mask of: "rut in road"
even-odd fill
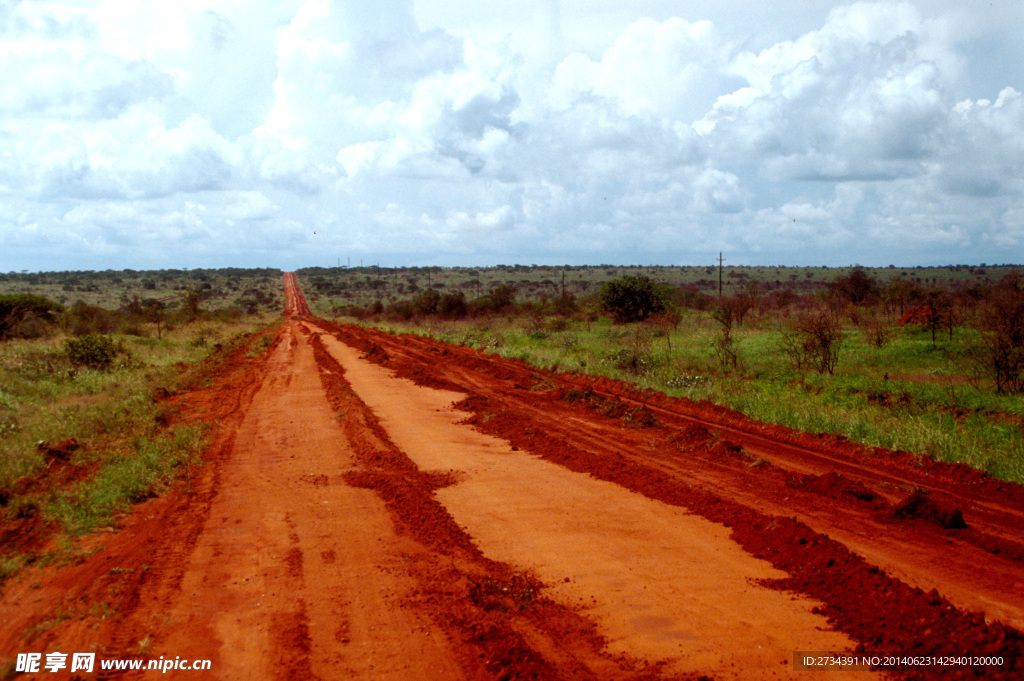
[[[395,336],[366,328],[337,326],[320,320],[317,325],[365,353],[366,357],[422,384],[471,394],[461,404],[477,428],[566,467],[686,509],[732,528],[732,537],[746,549],[790,574],[774,586],[819,598],[831,623],[871,650],[896,650],[947,656],[998,655],[1009,661],[1005,668],[905,671],[912,678],[969,678],[980,672],[987,678],[1016,678],[1024,672],[1024,637],[1016,627],[1024,610],[1024,561],[1018,519],[1024,506],[1021,489],[959,466],[926,462],[923,466],[907,454],[871,451],[844,441],[767,427],[726,411],[640,391],[612,381],[542,371],[522,363],[415,336]],[[961,504],[969,526],[943,525],[953,517],[951,502]],[[755,435],[742,446],[731,441],[738,428]],[[715,428],[720,423],[729,426],[729,436]],[[838,471],[824,472],[830,460]]]
[[[424,471],[439,471],[454,479],[436,492],[437,499],[486,556],[531,572],[552,587],[545,592],[555,601],[582,610],[596,621],[612,652],[627,654],[661,664],[666,671],[687,675],[709,674],[715,678],[788,678],[794,650],[852,650],[850,638],[829,630],[827,620],[811,611],[819,604],[760,586],[757,582],[786,576],[740,549],[720,525],[512,449],[508,443],[469,430],[451,406],[465,395],[418,387],[359,357],[360,353],[326,334],[320,337],[330,355],[344,367],[345,380],[374,413],[392,441]]]
[[[408,558],[420,549],[414,543],[396,535],[384,504],[374,493],[345,484],[343,474],[359,467],[335,415],[325,399],[311,347],[290,323],[269,359],[269,369],[234,438],[233,455],[221,465],[219,491],[192,552],[178,590],[170,596],[166,616],[175,623],[159,641],[164,650],[192,650],[192,655],[212,659],[219,678],[435,678],[457,678],[461,675],[444,638],[434,635],[431,619],[403,604],[417,588],[407,569]]]

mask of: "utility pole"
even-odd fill
[[[723,258],[722,256],[722,252],[720,252],[719,259],[719,298],[723,297],[722,296],[723,290],[722,267]]]

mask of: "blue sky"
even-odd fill
[[[0,271],[245,266],[297,267],[362,261],[384,265],[591,264],[709,264],[721,250],[732,264],[903,265],[1024,261],[1024,15],[1017,0],[876,2],[685,0],[530,0],[518,3],[478,1],[200,0],[156,3],[94,2],[7,2],[0,9]]]

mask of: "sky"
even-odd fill
[[[900,265],[1024,263],[1024,12],[1018,0],[831,2],[827,0],[519,0],[178,0],[174,2],[0,0],[0,271],[369,265],[618,264],[702,265],[724,256],[727,265]]]

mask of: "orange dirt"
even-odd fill
[[[888,672],[896,678],[1022,678],[1024,672],[1024,549],[1019,530],[1024,514],[1023,490],[961,467],[915,463],[913,457],[758,424],[732,412],[646,393],[603,379],[540,372],[523,364],[416,337],[338,326],[312,317],[293,274],[285,274],[286,320],[263,359],[232,355],[212,387],[172,398],[181,418],[203,418],[219,425],[206,462],[169,494],[139,505],[116,532],[89,537],[77,565],[28,568],[4,586],[0,606],[0,658],[23,652],[96,651],[102,657],[211,659],[212,672],[170,672],[181,677],[228,679],[681,679],[842,678],[848,674],[793,671],[793,652],[864,649],[878,654],[1003,656],[1001,667],[918,667]],[[106,673],[84,678],[149,678],[143,673]]]

